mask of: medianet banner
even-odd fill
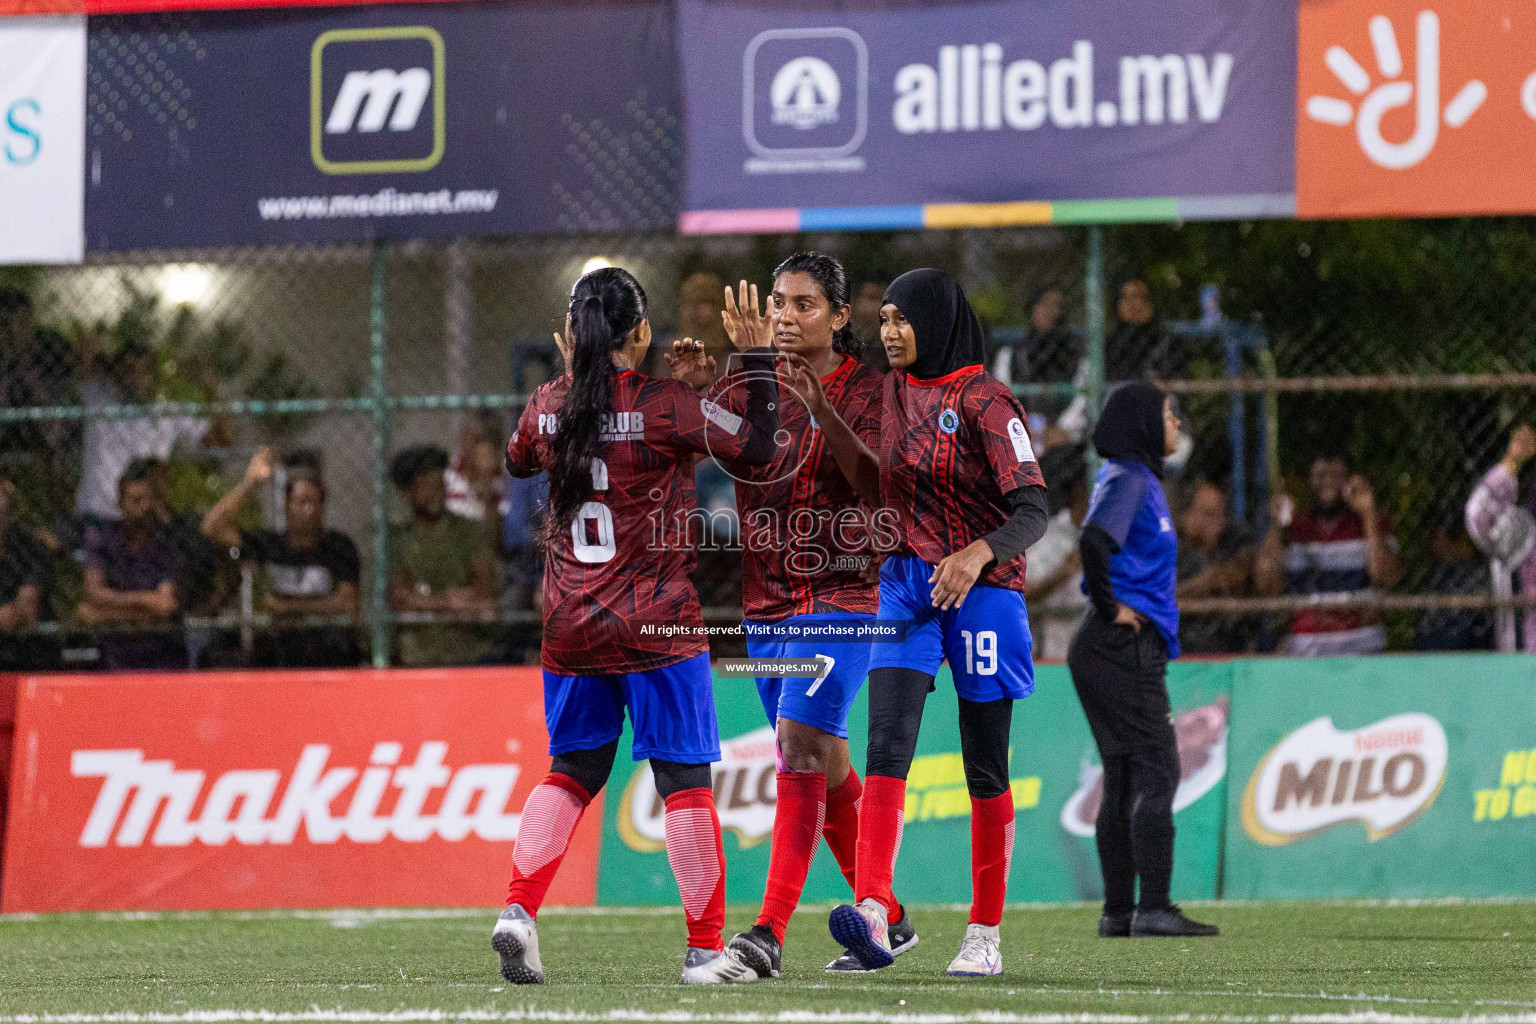
[[[20,683],[1,907],[7,912],[367,906],[497,906],[505,891],[523,802],[549,769],[538,669],[490,668],[453,670],[267,672],[27,678]],[[553,904],[591,904],[595,898],[600,802],[580,825],[549,899]]]

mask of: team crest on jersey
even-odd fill
[[[955,410],[946,408],[940,414],[938,418],[938,423],[941,430],[947,434],[953,434],[959,429],[960,423],[960,418]]]

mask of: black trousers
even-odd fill
[[[1103,762],[1103,792],[1096,824],[1096,837],[1105,890],[1105,914],[1128,914],[1133,908],[1158,909],[1168,906],[1174,842],[1173,803],[1181,772],[1166,682],[1167,648],[1159,632],[1148,623],[1138,631],[1107,621],[1090,609],[1069,646],[1068,666]]]

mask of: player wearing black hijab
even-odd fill
[[[1012,703],[1033,691],[1032,648],[1024,597],[1025,549],[1043,534],[1047,520],[1045,490],[1025,425],[1026,414],[1010,390],[981,369],[985,336],[958,283],[941,271],[926,269],[903,274],[887,290],[881,312],[881,339],[893,370],[884,383],[880,462],[881,510],[894,521],[897,547],[881,568],[880,619],[906,622],[905,639],[875,645],[871,657],[868,761],[859,832],[854,905],[838,907],[829,922],[834,937],[870,970],[892,963],[887,916],[898,908],[890,888],[903,825],[906,779],[916,747],[924,703],[941,663],[948,660],[959,697],[962,750],[972,807],[973,909],[964,942],[947,972],[958,977],[1001,974],[998,933],[1012,848],[1014,815],[1008,768]]]
[[[1133,935],[1194,936],[1216,935],[1217,928],[1189,920],[1169,900],[1174,834],[1173,803],[1181,773],[1166,681],[1166,663],[1180,654],[1176,595],[1177,541],[1161,482],[1164,456],[1174,451],[1180,425],[1169,398],[1148,382],[1122,384],[1110,394],[1093,435],[1094,446],[1103,460],[1079,543],[1089,610],[1068,648],[1068,665],[1103,764],[1103,795],[1095,828],[1106,900],[1098,932],[1105,937]]]

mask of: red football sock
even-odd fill
[[[769,926],[777,940],[782,943],[790,917],[796,908],[805,884],[810,865],[819,846],[826,813],[826,777],[824,773],[802,772],[779,772],[777,776],[777,796],[768,874],[762,910],[755,924]]]
[[[844,783],[826,793],[826,812],[824,832],[827,843],[851,889],[855,887],[855,870],[858,840],[859,810],[864,788],[859,776],[851,768]]]
[[[998,796],[983,800],[972,797],[972,857],[973,899],[970,922],[990,926],[1000,924],[1005,899],[1015,835],[1015,812],[1011,791]]]
[[[711,789],[701,787],[679,791],[666,798],[664,826],[668,860],[678,885],[688,927],[688,945],[695,948],[719,950],[724,948],[721,933],[724,921],[725,862],[720,824]]]
[[[565,854],[575,828],[592,798],[580,784],[566,775],[553,772],[531,792],[524,804],[513,851],[514,873],[506,904],[518,903],[535,918]]]
[[[900,846],[904,820],[906,781],[901,779],[872,775],[864,782],[864,796],[859,813],[859,838],[856,859],[855,899],[860,900],[871,897],[886,905],[888,917],[898,920],[900,908],[892,892],[894,866]]]

